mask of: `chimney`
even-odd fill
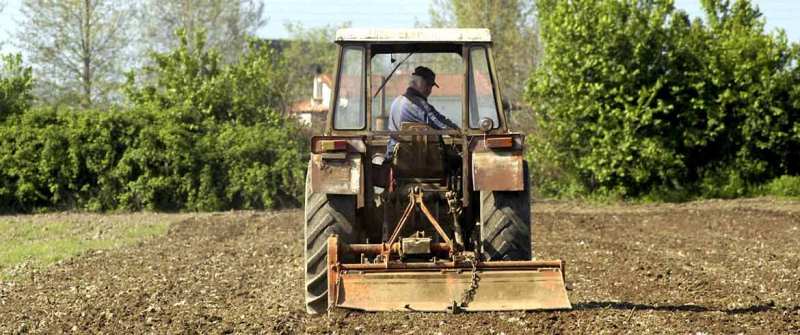
[[[315,75],[313,83],[313,91],[312,96],[313,102],[318,104],[322,102],[322,69],[320,65],[316,65],[315,70]]]

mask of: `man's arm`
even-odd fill
[[[440,113],[431,105],[430,106],[431,110],[428,113],[428,124],[432,127],[438,129],[459,129],[460,127],[446,117]]]

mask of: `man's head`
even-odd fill
[[[422,66],[417,66],[412,74],[411,86],[414,88],[427,98],[431,94],[433,86],[440,87],[435,81],[435,73],[430,69],[426,67]]]

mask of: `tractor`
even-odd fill
[[[527,163],[524,159],[524,135],[510,131],[493,57],[491,35],[488,29],[368,29],[350,28],[337,30],[335,41],[339,52],[329,112],[323,134],[313,136],[305,189],[305,301],[308,313],[319,314],[338,308],[370,311],[497,311],[571,308],[565,287],[565,263],[560,260],[534,260],[532,255],[530,186]],[[426,99],[439,113],[458,125],[457,129],[434,129],[425,123],[405,122],[395,132],[388,129],[392,102],[406,91],[413,70],[422,65],[435,71],[437,85]],[[386,152],[390,139],[397,143],[392,152]]]

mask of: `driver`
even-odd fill
[[[399,131],[403,122],[413,122],[426,124],[432,128],[437,130],[450,129],[460,129],[457,125],[436,110],[427,100],[431,93],[433,86],[439,87],[435,80],[435,73],[430,69],[424,66],[420,66],[415,68],[407,89],[405,93],[394,100],[390,108],[390,114],[388,122],[388,129],[391,131]],[[390,161],[394,154],[394,149],[397,143],[395,139],[390,137],[386,153],[386,160]]]

